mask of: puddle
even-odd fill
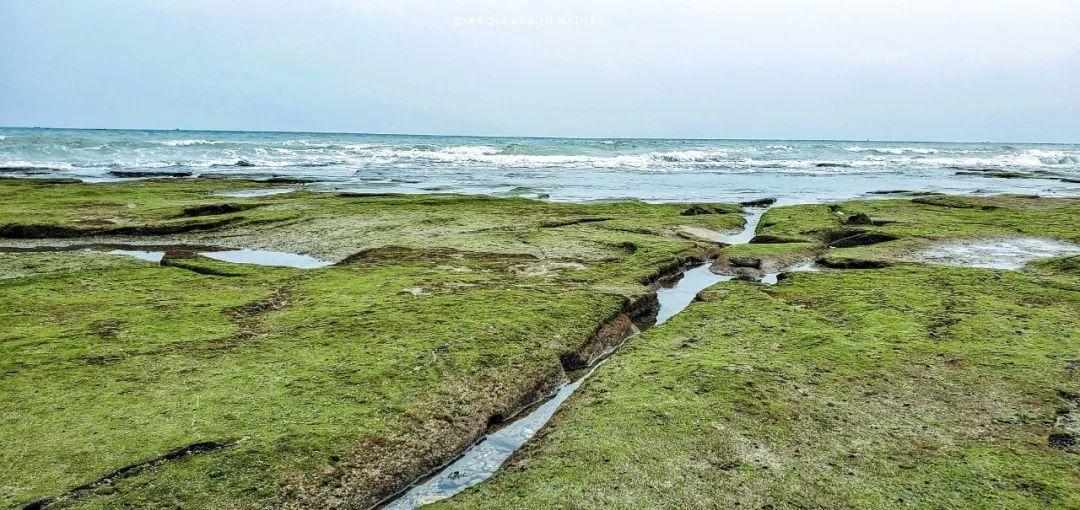
[[[249,198],[262,197],[288,193],[290,193],[297,190],[294,188],[269,188],[267,189],[256,189],[246,190],[224,191],[216,193],[214,195],[236,198]]]
[[[115,250],[106,251],[105,253],[116,255],[120,255],[132,257],[143,260],[160,264],[165,255],[165,251],[147,251],[123,249],[113,249]]]
[[[812,261],[804,264],[787,268],[779,272],[767,273],[760,279],[760,282],[767,285],[774,285],[778,283],[779,277],[780,274],[794,272],[814,272],[823,270]]]
[[[1034,260],[1076,254],[1080,254],[1080,246],[1050,239],[1036,238],[996,238],[953,242],[936,245],[916,253],[911,261],[954,266],[1015,270]]]
[[[46,245],[24,246],[0,246],[0,252],[15,253],[54,252],[71,252],[76,251],[93,252],[132,257],[151,262],[160,264],[166,255],[178,258],[190,257],[194,253],[208,258],[232,263],[287,267],[302,269],[310,269],[328,266],[333,264],[307,255],[284,252],[257,250],[227,250],[209,246],[177,245],[139,245],[117,244],[90,244],[88,245]]]
[[[242,249],[243,250],[231,250],[198,252],[201,256],[230,263],[288,267],[302,269],[311,269],[324,267],[332,264],[332,262],[324,261],[307,255],[284,252]]]
[[[0,253],[38,253],[61,252],[89,252],[131,257],[150,262],[160,264],[167,253],[190,253],[196,250],[204,250],[213,248],[202,246],[178,245],[139,245],[117,244],[79,244],[75,245],[45,245],[23,246],[0,246]]]

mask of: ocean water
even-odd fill
[[[119,179],[127,172],[255,177],[285,176],[312,179],[311,189],[371,192],[447,192],[529,196],[576,201],[634,198],[655,201],[732,201],[771,196],[785,203],[808,202],[858,197],[882,190],[938,191],[952,193],[1032,193],[1046,195],[1079,195],[1080,184],[1061,179],[1080,179],[1080,144],[1059,144],[660,139],[601,139],[480,137],[257,132],[103,130],[0,128],[0,176],[35,177],[72,177],[94,182]],[[987,171],[1026,172],[1034,177],[1010,179],[987,177]]]

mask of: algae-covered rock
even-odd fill
[[[222,200],[221,190],[266,189],[266,183],[210,179],[45,186],[25,181],[0,181],[1,238],[25,246],[74,246],[102,241],[154,244],[167,252],[160,264],[99,252],[0,253],[0,391],[4,396],[6,418],[0,428],[1,444],[0,463],[9,467],[0,495],[3,506],[30,504],[84,507],[155,507],[174,504],[190,508],[323,506],[368,507],[457,456],[500,417],[509,417],[553,390],[572,367],[588,362],[633,331],[632,320],[649,313],[653,281],[691,261],[715,256],[717,244],[678,236],[681,227],[727,231],[744,223],[739,214],[681,216],[686,204],[658,205],[624,202],[585,205],[453,195],[355,196],[300,191],[282,195]],[[315,254],[338,264],[310,269],[234,264],[203,257],[204,247],[261,249]],[[738,206],[707,205],[718,210],[738,210]],[[198,249],[166,249],[181,243]]]
[[[749,279],[814,260],[831,267],[875,269],[787,274],[775,287],[731,281],[709,290],[678,317],[628,343],[556,416],[553,426],[513,459],[511,469],[446,505],[474,508],[779,506],[794,501],[832,507],[891,507],[897,493],[916,506],[1069,506],[1076,503],[1071,422],[1055,421],[1077,389],[1069,376],[1078,340],[1075,256],[1031,262],[1021,271],[927,267],[911,256],[934,246],[984,239],[1036,237],[1077,244],[1078,200],[1019,196],[983,197],[936,196],[775,207],[764,213],[752,244],[721,246],[711,235],[743,227],[742,206],[731,204],[560,203],[474,196],[319,193],[303,190],[268,196],[222,198],[221,193],[275,188],[265,182],[213,179],[47,184],[0,179],[0,242],[26,247],[128,243],[264,250],[310,254],[335,265],[306,269],[233,264],[203,257],[204,248],[167,251],[161,264],[97,252],[0,253],[0,384],[7,418],[0,427],[1,464],[7,467],[0,503],[87,507],[368,507],[456,456],[494,424],[556,389],[569,369],[582,366],[625,338],[655,310],[654,286],[688,263],[713,260],[731,275]],[[986,488],[985,479],[1018,481]]]
[[[748,508],[802,506],[877,508],[914,507],[1074,507],[1080,483],[1075,474],[1077,437],[1054,418],[1075,409],[1069,398],[1080,387],[1070,373],[1079,344],[1080,280],[1019,272],[910,266],[869,271],[830,271],[792,274],[772,288],[735,281],[717,284],[678,317],[637,337],[606,363],[548,425],[548,430],[491,479],[462,494],[435,504],[433,509],[536,508]],[[986,485],[986,479],[1023,481]]]

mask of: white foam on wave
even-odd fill
[[[44,161],[10,160],[0,162],[0,167],[19,168],[38,168],[62,171],[69,170],[73,170],[75,166],[66,162]]]
[[[173,147],[177,147],[199,145],[214,145],[218,143],[217,141],[201,139],[179,139],[177,140],[167,140],[159,142],[163,145]]]
[[[1035,158],[1041,163],[1045,165],[1076,165],[1080,164],[1080,151],[1043,150],[1039,149],[1031,149],[1026,152],[1031,156]]]
[[[446,153],[453,154],[480,155],[490,155],[499,153],[503,150],[490,146],[454,146],[443,149]]]
[[[964,148],[877,147],[863,147],[858,145],[841,148],[845,151],[856,153],[868,153],[889,156],[906,156],[902,158],[887,158],[881,160],[900,165],[918,165],[949,167],[953,166],[964,167],[1064,167],[1080,165],[1080,151],[1049,150],[1041,149],[1028,149],[1018,152],[993,154],[991,150]],[[920,157],[938,154],[965,155],[969,154],[986,156],[935,157]],[[877,159],[881,156],[870,156]]]
[[[953,158],[945,157],[916,159],[899,159],[890,161],[895,164],[908,165],[923,165],[935,167],[951,168],[1035,168],[1049,166],[1037,157],[1033,155],[1024,153],[1025,154],[1012,154],[989,157],[979,157]]]
[[[932,148],[910,147],[863,147],[857,145],[842,148],[843,151],[858,153],[867,152],[892,155],[900,155],[909,153],[914,154],[936,154],[942,152],[942,149]]]
[[[358,168],[432,166],[541,169],[546,168],[590,169],[623,169],[652,173],[664,173],[688,171],[710,173],[733,173],[767,171],[771,170],[809,174],[861,173],[920,168],[1017,168],[1080,169],[1069,155],[1036,157],[1028,154],[1006,155],[986,158],[976,157],[890,157],[874,155],[858,159],[805,159],[766,157],[752,157],[726,150],[688,150],[609,155],[531,154],[503,153],[495,147],[463,146],[435,150],[409,149],[383,146],[320,151],[316,153],[278,148],[258,148],[246,151],[224,151],[206,154],[207,158],[193,159],[173,159],[165,155],[141,154],[138,158],[101,163],[92,162],[76,165],[85,168],[161,168],[170,167],[213,168],[235,166],[240,159],[260,168],[296,168],[343,167]],[[4,164],[8,166],[37,166],[58,167],[57,162],[16,162]],[[71,168],[70,163],[59,163]]]
[[[504,149],[488,146],[455,146],[439,148],[404,148],[389,146],[348,146],[340,155],[344,164],[365,167],[376,165],[440,165],[521,168],[625,169],[631,169],[645,172],[700,171],[757,171],[761,169],[776,169],[814,173],[860,172],[867,170],[848,165],[820,169],[818,162],[795,159],[755,159],[731,150],[717,150],[695,149],[679,151],[654,151],[635,154],[591,155],[553,154],[555,155],[509,153]],[[871,163],[862,167],[875,167],[880,165]]]
[[[288,173],[318,178],[354,172],[406,169],[422,172],[420,179],[443,173],[458,173],[471,170],[520,169],[539,171],[578,170],[619,171],[647,174],[686,173],[715,174],[771,173],[799,175],[874,174],[891,173],[914,175],[937,170],[948,176],[955,170],[988,168],[1022,170],[1042,169],[1065,175],[1080,174],[1080,151],[1068,145],[1033,147],[997,145],[901,144],[792,142],[690,141],[599,140],[594,142],[562,142],[519,140],[509,144],[491,139],[477,139],[475,144],[437,138],[388,141],[379,138],[268,138],[264,140],[232,139],[225,135],[208,140],[194,136],[167,140],[134,140],[128,149],[114,148],[89,155],[71,139],[44,149],[60,151],[42,158],[11,152],[11,159],[53,159],[22,165],[56,168],[62,165],[87,170],[178,167],[223,172],[243,161],[236,171],[245,172],[244,168],[287,169]]]

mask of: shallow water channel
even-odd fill
[[[544,426],[568,397],[573,394],[589,375],[603,363],[603,359],[578,372],[549,399],[541,404],[527,410],[501,428],[491,431],[454,462],[446,466],[432,477],[415,486],[383,507],[392,510],[411,509],[451,496],[486,479],[496,472],[506,459],[528,441],[540,428]],[[703,263],[683,270],[679,279],[669,286],[658,289],[657,296],[659,303],[656,324],[663,323],[687,307],[699,292],[716,283],[734,278],[710,272],[708,263]]]
[[[571,380],[565,384],[549,399],[523,412],[500,427],[490,431],[477,443],[465,451],[463,455],[428,478],[411,487],[381,507],[388,510],[411,509],[449,497],[488,478],[496,472],[506,460],[547,423],[556,411],[607,358],[603,357],[586,368],[571,374]],[[689,306],[701,291],[717,283],[730,280],[735,277],[716,274],[710,270],[710,263],[706,262],[687,267],[674,277],[665,279],[657,291],[659,305],[655,325],[662,324]],[[765,208],[749,209],[744,230],[736,234],[719,236],[717,240],[727,244],[739,244],[747,242],[752,236]],[[776,283],[779,273],[768,273],[760,282],[769,284]],[[793,270],[812,270],[812,266],[808,264]]]

